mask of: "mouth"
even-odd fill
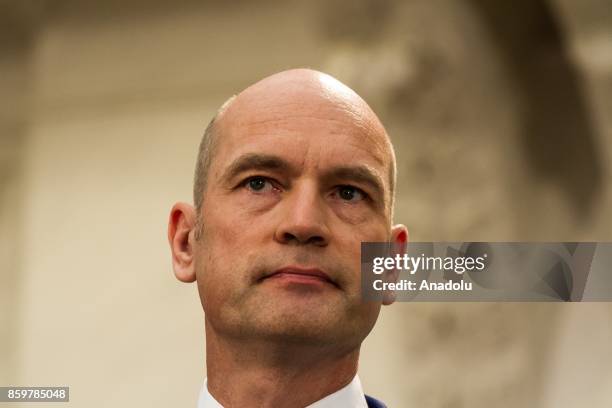
[[[316,268],[307,268],[295,266],[288,266],[276,270],[260,279],[260,281],[269,280],[275,280],[290,284],[307,285],[331,285],[337,288],[339,287],[334,280],[326,273],[320,269]]]

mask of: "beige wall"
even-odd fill
[[[228,97],[262,76],[290,67],[307,66],[332,72],[363,95],[382,116],[398,150],[399,186],[397,221],[408,224],[413,240],[448,240],[611,239],[609,158],[612,153],[612,127],[604,110],[610,106],[612,64],[575,57],[582,69],[604,160],[604,183],[598,203],[586,218],[579,219],[559,188],[532,176],[519,145],[521,98],[498,48],[473,8],[450,0],[438,2],[390,2],[392,11],[380,17],[384,24],[368,26],[368,13],[353,5],[349,19],[344,13],[349,2],[245,2],[232,6],[215,1],[181,8],[134,6],[124,10],[119,2],[88,7],[69,2],[63,7],[49,7],[24,53],[9,57],[0,67],[7,92],[2,104],[10,110],[2,117],[2,189],[0,193],[0,317],[2,321],[0,383],[70,386],[73,407],[147,406],[194,406],[204,373],[202,313],[195,286],[181,284],[172,277],[165,233],[168,211],[175,200],[191,201],[191,182],[197,143],[214,110]],[[612,377],[606,345],[612,340],[609,305],[505,304],[402,304],[384,309],[376,328],[363,346],[360,373],[366,391],[386,401],[392,407],[539,407],[606,406],[611,403],[607,390]],[[559,1],[567,27],[578,26],[568,2]],[[586,43],[578,29],[567,28],[574,48]]]

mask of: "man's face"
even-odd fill
[[[238,338],[255,337],[289,342],[358,345],[370,331],[379,313],[380,303],[362,303],[360,296],[360,242],[365,241],[385,241],[390,239],[390,156],[388,143],[378,124],[372,121],[363,107],[330,94],[321,98],[324,87],[315,91],[292,90],[279,94],[248,92],[240,95],[217,122],[217,140],[200,215],[202,222],[201,236],[194,246],[194,259],[199,292],[208,323],[219,333]]]

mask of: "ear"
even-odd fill
[[[391,243],[392,247],[391,256],[394,257],[397,255],[403,256],[406,252],[407,245],[409,238],[408,230],[405,225],[399,224],[392,227],[391,232]],[[399,278],[399,272],[396,268],[385,272],[385,281],[396,283]],[[396,298],[396,293],[393,291],[385,291],[383,294],[383,305],[389,305],[395,302]]]
[[[196,215],[194,207],[190,204],[178,202],[173,206],[170,214],[168,228],[168,238],[172,254],[172,263],[175,276],[179,281],[190,283],[196,280],[195,268],[193,260],[195,227]]]

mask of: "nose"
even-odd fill
[[[328,246],[330,235],[326,220],[326,210],[323,198],[321,197],[315,184],[309,184],[304,182],[300,185],[296,184],[285,198],[279,215],[280,219],[275,232],[275,240],[280,243],[294,245],[311,245],[321,247]]]

